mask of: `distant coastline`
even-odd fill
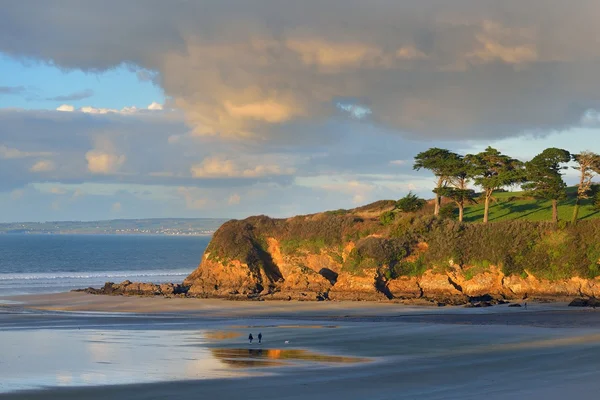
[[[220,218],[167,218],[163,219],[126,219],[99,221],[65,221],[0,223],[0,234],[73,235],[152,235],[175,236],[210,236],[228,219]]]

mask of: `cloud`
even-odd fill
[[[339,192],[351,196],[352,202],[355,204],[364,204],[367,200],[375,187],[373,184],[362,182],[355,180],[351,180],[346,182],[335,182],[323,184],[321,188],[327,191]]]
[[[26,88],[22,86],[0,86],[0,95],[16,95],[24,93],[26,90]]]
[[[95,148],[89,151],[85,154],[85,158],[87,161],[88,170],[93,174],[115,174],[126,161],[126,156],[123,154],[119,154],[118,151],[110,140],[104,137],[96,138]]]
[[[58,111],[65,112],[71,112],[75,111],[75,107],[71,105],[66,104],[62,104],[64,105],[60,105],[56,110]]]
[[[11,191],[10,196],[11,200],[15,201],[18,200],[22,199],[24,195],[24,190],[20,189],[16,189],[16,190]]]
[[[30,169],[31,172],[36,172],[36,173],[53,171],[55,169],[55,165],[53,161],[49,160],[39,160],[35,164],[34,163]]]
[[[416,1],[377,0],[371,7],[355,0],[305,1],[301,5],[291,1],[239,0],[180,2],[175,5],[157,2],[150,5],[140,0],[126,4],[109,0],[103,8],[90,2],[80,6],[77,18],[67,15],[57,17],[52,12],[57,2],[45,1],[36,16],[26,12],[28,5],[15,2],[4,8],[0,21],[0,50],[9,56],[40,60],[63,68],[97,72],[124,64],[134,65],[140,79],[150,79],[162,87],[174,106],[186,112],[186,121],[196,134],[255,139],[285,136],[287,124],[322,121],[336,114],[336,98],[368,98],[371,122],[404,134],[427,139],[495,138],[519,135],[524,132],[561,130],[577,125],[584,111],[600,108],[600,83],[596,78],[600,60],[595,40],[600,32],[594,18],[600,11],[598,1],[582,0],[575,7],[565,2],[543,0],[498,2],[490,0]],[[75,38],[88,37],[84,43]]]
[[[147,108],[149,110],[155,110],[153,111],[163,110],[163,105],[156,102],[152,102]]]
[[[145,109],[140,109],[134,106],[124,107],[120,110],[109,108],[100,108],[89,106],[85,106],[78,109],[71,105],[63,104],[56,109],[57,111],[70,112],[78,112],[86,114],[94,114],[98,115],[107,114],[118,114],[125,115],[142,114],[149,111],[153,112],[158,111],[163,111],[163,107],[160,103],[153,102]]]
[[[390,165],[394,165],[399,166],[406,165],[411,162],[408,160],[393,160],[389,162]]]
[[[294,173],[296,169],[289,167],[284,167],[274,164],[267,164],[251,165],[244,167],[240,167],[235,161],[218,156],[206,157],[200,164],[193,165],[190,169],[192,176],[196,178],[254,178],[267,176],[290,175]]]
[[[239,204],[241,200],[241,196],[239,194],[235,193],[228,198],[228,204],[231,205],[235,205]]]
[[[82,100],[93,96],[95,92],[91,89],[86,89],[81,91],[71,93],[71,94],[66,95],[62,95],[48,98],[46,98],[46,100],[51,101],[57,101],[61,102],[68,101],[73,101]]]
[[[185,202],[186,208],[190,210],[196,210],[205,208],[210,201],[205,197],[200,197],[202,194],[200,190],[196,188],[191,187],[179,187],[177,192],[180,196],[184,198]]]
[[[43,156],[48,156],[53,154],[49,152],[29,152],[20,150],[15,148],[11,148],[4,145],[0,145],[0,159],[18,159],[23,158]]]
[[[50,189],[50,193],[57,195],[63,195],[67,193],[67,192],[64,188],[58,187],[53,187],[51,188]]]

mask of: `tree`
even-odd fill
[[[468,184],[472,176],[472,169],[468,162],[461,156],[458,156],[448,162],[448,173],[447,182],[451,185],[435,189],[436,194],[449,198],[455,202],[459,210],[459,221],[462,222],[464,217],[464,207],[466,203],[476,203],[474,190],[468,188]]]
[[[497,150],[489,146],[485,151],[474,155],[467,155],[465,158],[471,166],[475,184],[482,187],[485,201],[483,222],[487,224],[489,217],[489,211],[490,201],[494,199],[492,194],[497,190],[507,186],[511,186],[524,181],[525,176],[522,162],[502,154]]]
[[[410,192],[408,194],[397,202],[396,207],[403,212],[416,212],[420,210],[425,206],[426,202],[425,200],[420,198],[416,195]]]
[[[560,164],[568,163],[571,159],[571,155],[567,150],[555,148],[548,148],[528,162],[526,164],[526,174],[528,183],[521,186],[534,197],[552,201],[552,221],[558,223],[558,201],[562,200],[566,198],[566,185],[562,178],[561,171],[568,168]]]
[[[573,213],[572,222],[577,223],[581,200],[589,199],[592,186],[592,181],[595,175],[596,174],[600,174],[600,155],[589,151],[584,151],[578,154],[573,154],[572,159],[579,165],[572,167],[580,172],[580,180],[578,185],[577,196]]]
[[[437,178],[436,188],[434,190],[435,196],[435,204],[434,215],[439,215],[442,195],[438,192],[447,185],[449,177],[451,173],[452,165],[461,156],[446,149],[434,148],[430,148],[429,150],[419,153],[415,158],[415,162],[413,166],[414,170],[426,169],[431,171]]]

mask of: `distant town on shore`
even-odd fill
[[[67,221],[33,222],[0,223],[0,234],[122,234],[192,236],[206,236],[211,235],[228,219],[220,218],[165,218],[163,219],[124,219],[97,221]]]

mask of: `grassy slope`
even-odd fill
[[[546,221],[551,219],[552,214],[551,201],[546,201],[527,198],[523,192],[501,192],[494,195],[497,201],[491,204],[489,217],[491,222],[510,220]],[[575,202],[575,197],[576,188],[568,188],[569,195],[569,199],[559,203],[559,218],[562,220],[570,221],[572,217],[573,209]],[[477,222],[483,220],[484,205],[483,198],[478,204],[465,207],[465,222]],[[579,219],[583,220],[595,218],[600,218],[600,211],[595,209],[592,204],[592,200],[589,199],[582,202],[579,213]]]

